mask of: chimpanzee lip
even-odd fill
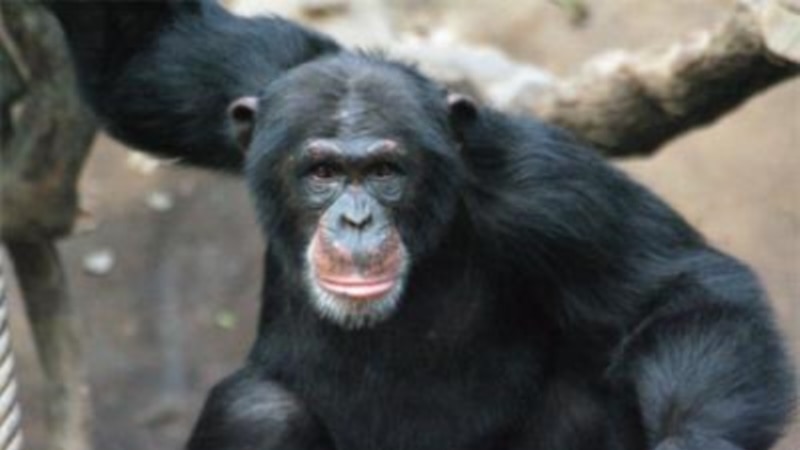
[[[392,290],[397,280],[395,277],[366,278],[359,276],[345,276],[343,277],[319,277],[318,280],[321,287],[332,294],[358,300],[374,300],[382,297]]]

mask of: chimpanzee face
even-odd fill
[[[312,292],[312,298],[320,312],[343,324],[358,326],[384,319],[396,308],[404,287],[409,261],[407,249],[399,232],[395,219],[397,208],[404,199],[408,185],[404,151],[395,140],[368,137],[359,139],[314,139],[307,144],[298,157],[301,196],[308,211],[318,211],[318,219],[306,251],[306,267],[308,284]]]
[[[349,329],[370,326],[389,318],[400,304],[413,262],[435,246],[448,223],[457,204],[458,152],[449,131],[447,102],[443,92],[405,67],[350,58],[307,64],[272,84],[264,97],[258,100],[248,97],[235,101],[230,110],[239,139],[248,150],[248,178],[272,245],[279,245],[296,260],[313,306],[321,315]]]

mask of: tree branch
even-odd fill
[[[619,51],[602,55],[587,63],[577,75],[560,79],[535,67],[512,60],[496,50],[455,43],[440,43],[423,40],[400,42],[392,47],[393,53],[420,62],[422,69],[458,89],[465,88],[504,110],[534,114],[546,121],[564,127],[609,156],[645,155],[654,152],[665,142],[692,129],[709,124],[755,95],[782,81],[800,74],[800,6],[793,6],[786,2],[800,3],[796,0],[742,0],[747,5],[741,5],[724,21],[712,30],[699,33],[662,51],[632,53]]]
[[[49,432],[47,450],[87,450],[91,447],[89,390],[87,386],[80,319],[69,296],[61,262],[54,241],[71,231],[78,209],[77,182],[95,131],[95,121],[75,93],[73,76],[63,39],[53,18],[33,2],[1,2],[0,71],[4,78],[0,107],[3,123],[0,174],[0,238],[6,244],[16,272],[46,378],[46,428]],[[5,74],[13,83],[5,87]]]
[[[753,12],[742,8],[716,29],[696,35],[691,39],[673,46],[662,54],[638,54],[617,53],[590,62],[582,74],[555,84],[549,92],[533,96],[521,94],[510,106],[515,110],[532,111],[547,121],[571,130],[606,154],[613,156],[651,154],[667,141],[694,128],[709,124],[756,94],[781,81],[800,74],[800,64],[782,57],[767,49],[762,28]]]
[[[23,57],[21,63],[28,75],[23,96],[20,87],[11,91],[14,95],[4,95],[0,106],[3,116],[4,141],[0,151],[0,203],[3,213],[0,217],[0,238],[7,240],[48,237],[57,238],[67,234],[71,230],[77,211],[77,181],[96,129],[94,118],[83,104],[74,88],[74,77],[59,28],[51,16],[31,2],[0,2],[0,10],[7,36],[0,35],[3,50],[15,45]],[[22,78],[9,53],[0,51],[0,65],[2,73],[17,73],[18,86],[22,83]]]

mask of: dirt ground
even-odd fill
[[[248,199],[239,179],[182,168],[162,167],[150,172],[126,148],[100,135],[83,180],[84,203],[94,216],[94,228],[77,234],[61,244],[73,294],[83,311],[95,412],[95,436],[98,450],[159,450],[180,448],[209,386],[238,367],[253,339],[264,240],[259,236]],[[752,264],[772,296],[774,307],[795,355],[800,356],[800,81],[778,87],[755,99],[717,123],[672,142],[653,158],[620,163],[627,171],[667,199],[718,246]],[[605,50],[662,45],[715,22],[731,7],[731,0],[697,0],[592,2],[590,19],[583,28],[573,28],[562,11],[549,2],[519,1],[389,0],[394,26],[401,30],[433,30],[445,27],[462,40],[499,46],[518,59],[535,62],[556,73],[567,73],[591,56]],[[18,355],[26,430],[30,449],[41,449],[41,378],[18,298],[12,298],[13,338]],[[98,252],[112,252],[113,266],[103,275],[92,275],[84,268],[87,258]],[[800,424],[778,448],[785,450],[800,449]],[[267,6],[281,7],[278,2],[262,2]]]

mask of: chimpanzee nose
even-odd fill
[[[373,218],[371,212],[367,209],[363,209],[359,211],[348,211],[342,215],[342,220],[345,225],[349,227],[354,228],[358,230],[362,230],[371,224]]]

